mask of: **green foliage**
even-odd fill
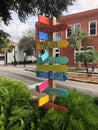
[[[85,51],[80,53],[80,54],[77,55],[76,60],[84,63],[85,69],[86,67],[86,71],[88,75],[88,76],[93,74],[94,72],[94,70],[96,66],[98,63],[98,52],[95,50],[85,50]],[[89,66],[88,68],[89,62],[92,66],[92,70],[90,73],[88,70]]]
[[[75,0],[59,0],[61,1],[57,0],[8,0],[10,1],[6,0],[1,0],[0,3],[1,3],[0,6],[0,17],[2,17],[2,21],[3,20],[5,24],[9,24],[9,20],[10,21],[12,17],[11,16],[11,11],[14,11],[18,13],[18,16],[20,20],[24,22],[27,18],[29,16],[35,15],[39,13],[45,14],[49,16],[52,15],[50,16],[55,16],[57,17],[61,15],[62,11],[63,11],[67,10],[67,6],[68,6],[72,5]]]
[[[70,46],[74,48],[75,49],[79,49],[81,46],[81,42],[90,42],[91,41],[91,37],[87,35],[86,31],[78,29],[77,29],[74,34],[72,34],[69,38],[69,42]]]
[[[53,109],[49,109],[51,110],[47,111],[45,115],[39,123],[39,129],[42,130],[46,130],[48,128],[50,130],[64,130],[65,122],[65,116],[64,115],[66,114],[58,112],[57,112]]]
[[[19,50],[24,52],[26,55],[26,57],[34,55],[35,47],[36,46],[35,42],[36,44],[35,40],[35,36],[33,35],[34,31],[33,29],[33,33],[31,30],[28,30],[25,35],[25,32],[23,36],[20,40],[19,43]]]
[[[62,113],[64,112],[58,112],[53,109],[48,110],[41,108],[38,107],[32,99],[30,99],[30,93],[25,84],[21,83],[22,82],[15,81],[10,79],[0,78],[0,130],[47,130],[45,129],[54,130],[98,130],[98,104],[95,103],[98,102],[98,97],[93,99],[94,98],[85,95],[75,90],[69,90],[69,94],[68,96],[64,98],[58,97],[54,100],[56,104],[65,106],[68,108],[68,112]]]
[[[4,48],[7,48],[10,42],[9,38],[7,37],[11,36],[7,33],[6,33],[2,30],[0,30],[0,52],[2,52]]]
[[[38,107],[32,103],[32,100],[30,100],[30,95],[29,91],[25,85],[23,83],[15,81],[8,79],[0,78],[0,130],[19,130],[30,130],[32,126],[36,128],[36,121],[37,123],[38,113]],[[34,123],[35,125],[33,125]]]
[[[56,100],[56,104],[57,103],[61,105],[67,106],[68,110],[68,114],[67,112],[66,117],[65,124],[67,124],[66,129],[67,130],[97,130],[98,128],[98,105],[97,107],[94,103],[94,99],[90,97],[78,92],[75,90],[70,90],[69,92],[69,96],[65,98],[60,98],[59,96]]]

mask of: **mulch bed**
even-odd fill
[[[74,79],[82,81],[93,82],[98,83],[98,74],[92,76],[88,76],[84,74],[78,74],[68,73],[68,78],[70,79]]]

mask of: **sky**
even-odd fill
[[[35,29],[35,22],[39,21],[38,20],[38,17],[36,16],[29,17],[27,21],[24,23],[19,20],[17,15],[14,11],[12,14],[12,19],[14,20],[11,20],[9,25],[7,26],[2,23],[0,23],[0,28],[2,29],[9,34],[10,34],[12,42],[13,41],[17,41],[15,42],[19,41],[19,40],[21,37],[23,33],[24,32],[29,29]],[[98,9],[98,0],[76,0],[76,2],[74,2],[74,5],[68,7],[68,11],[63,13],[65,14],[63,15],[67,15],[71,14],[85,11],[94,9]]]

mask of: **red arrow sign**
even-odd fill
[[[38,15],[38,21],[42,23],[50,25],[49,24],[49,18],[46,17],[41,15]]]
[[[54,108],[56,111],[60,111],[67,112],[67,108],[65,106],[61,106],[53,103],[51,102],[49,102],[45,104],[40,107],[48,109]]]

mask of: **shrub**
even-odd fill
[[[61,105],[65,106],[68,108],[68,112],[64,113],[62,112],[58,112],[53,109],[47,110],[37,106],[34,101],[30,98],[30,93],[25,84],[21,83],[22,82],[15,81],[10,79],[0,78],[0,130],[47,130],[45,129],[54,130],[98,130],[98,104],[95,103],[98,102],[98,98],[94,98],[85,95],[74,90],[69,90],[69,96],[65,98],[58,97],[55,99],[55,103]]]

